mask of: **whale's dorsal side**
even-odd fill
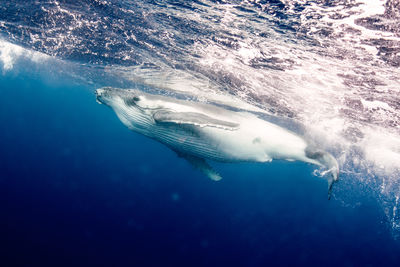
[[[206,115],[200,113],[192,112],[176,112],[165,110],[159,110],[153,114],[154,120],[158,123],[169,123],[184,124],[188,124],[197,126],[202,127],[214,127],[233,131],[239,129],[239,124],[237,123],[222,120],[210,117]]]

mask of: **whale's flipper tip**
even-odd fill
[[[186,154],[178,151],[175,151],[179,157],[181,157],[185,159],[195,168],[199,170],[205,175],[209,178],[214,181],[219,181],[222,179],[221,175],[217,172],[209,165],[205,159],[191,155]]]
[[[213,170],[210,171],[209,169],[206,174],[211,180],[215,181],[219,181],[223,178],[220,175],[220,174]]]

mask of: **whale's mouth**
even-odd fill
[[[105,104],[102,98],[103,93],[104,95],[105,90],[103,89],[97,89],[96,91],[95,89],[96,101],[99,104]]]

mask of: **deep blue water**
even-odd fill
[[[400,70],[400,5],[397,0],[378,1],[372,0],[337,1],[303,0],[240,1],[236,0],[144,0],[24,1],[0,1],[0,266],[400,266]],[[299,162],[274,161],[267,164],[246,163],[234,164],[210,162],[223,178],[220,182],[211,181],[164,145],[127,129],[110,108],[96,103],[94,90],[103,86],[130,88],[213,103],[229,108],[256,111],[263,118],[281,124],[334,155],[340,165],[340,181],[334,186],[331,200],[327,199],[327,181],[315,174],[316,167]]]
[[[368,195],[358,199],[359,205],[347,207],[338,201],[326,199],[326,182],[311,175],[312,167],[301,163],[276,162],[269,164],[217,164],[224,179],[217,183],[204,177],[163,145],[130,131],[122,125],[111,110],[97,104],[89,87],[68,85],[68,81],[57,81],[20,72],[1,75],[0,122],[1,127],[0,138],[0,211],[1,261],[3,266],[238,266],[299,265],[395,266],[399,259],[399,243],[393,239],[382,212]]]

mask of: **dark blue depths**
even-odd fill
[[[399,244],[392,237],[384,216],[371,198],[360,199],[355,207],[347,207],[335,199],[327,201],[326,182],[311,175],[313,167],[299,163],[274,162],[270,164],[214,164],[225,178],[219,182],[210,181],[161,144],[131,132],[120,123],[113,112],[104,106],[96,104],[92,88],[68,85],[68,81],[53,81],[25,74],[8,72],[0,75],[0,258],[1,266],[245,266],[307,265],[372,266],[395,265],[399,260]]]

